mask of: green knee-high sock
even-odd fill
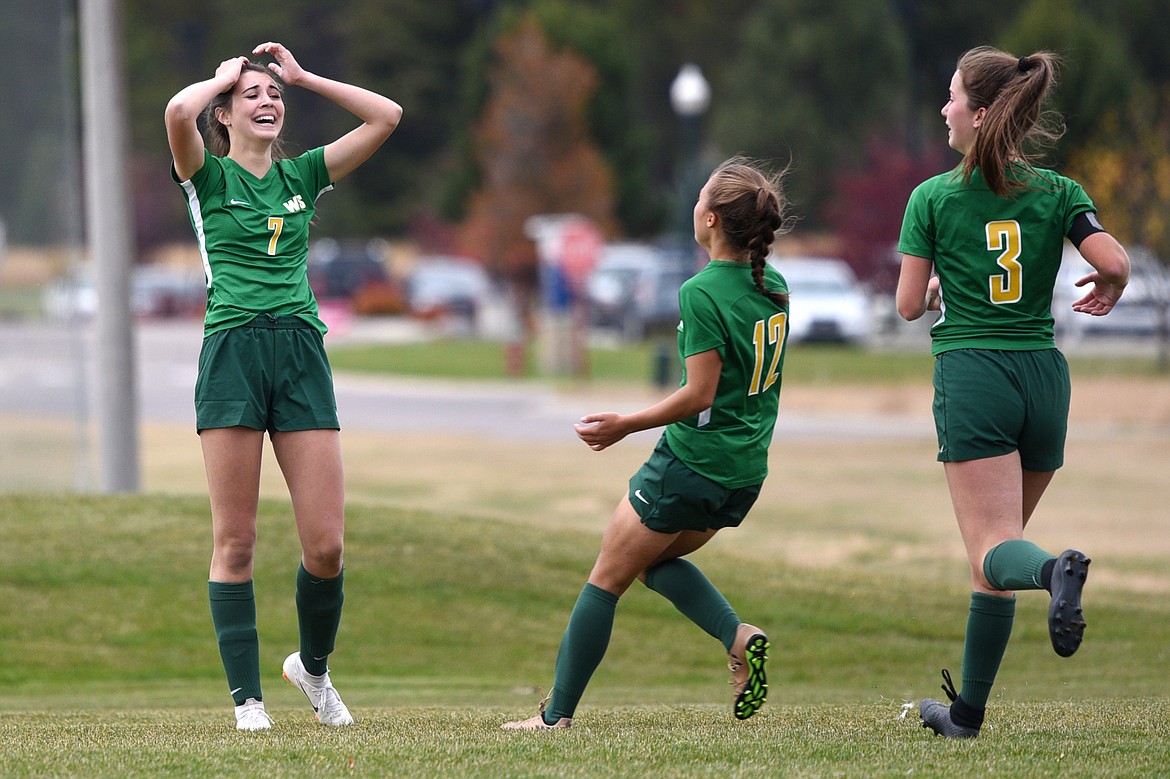
[[[675,558],[664,562],[648,570],[645,577],[646,586],[669,600],[680,612],[705,631],[722,642],[726,650],[730,653],[740,619],[722,594],[694,564],[681,558]]]
[[[229,583],[209,581],[208,590],[212,620],[221,657],[226,674],[230,692],[236,705],[240,705],[250,698],[262,700],[259,665],[259,647],[253,582]]]
[[[1056,558],[1029,541],[1018,539],[1003,542],[992,548],[986,555],[983,562],[984,576],[992,587],[1003,590],[1028,590],[1045,589],[1046,585],[1042,573],[1045,563]]]
[[[344,597],[343,585],[344,571],[334,578],[321,579],[312,575],[302,565],[298,567],[296,581],[296,600],[300,639],[300,655],[302,663],[309,674],[319,676],[328,672],[327,658],[333,651],[340,622]]]
[[[563,717],[572,717],[579,701],[591,677],[603,658],[609,644],[618,597],[587,582],[575,603],[557,655],[553,690],[544,714],[545,722],[551,724]]]
[[[960,698],[971,707],[980,710],[985,708],[1012,631],[1015,611],[1015,599],[999,597],[983,593],[972,592],[962,666],[962,683]]]

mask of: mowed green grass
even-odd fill
[[[280,662],[297,644],[292,592],[298,550],[285,503],[262,502],[256,576],[265,699],[278,724],[269,734],[237,734],[208,616],[205,579],[209,544],[206,497],[0,494],[0,772],[6,775],[373,776],[1160,776],[1170,764],[1170,705],[1161,683],[1170,665],[1164,593],[1105,588],[1086,595],[1090,637],[1073,659],[1055,657],[1044,629],[1045,596],[1021,594],[1015,630],[983,735],[975,742],[951,743],[929,736],[906,706],[938,691],[940,667],[958,674],[967,591],[935,568],[884,575],[846,563],[830,570],[761,563],[758,555],[737,555],[734,545],[702,550],[694,557],[745,618],[768,627],[772,639],[769,705],[748,723],[731,718],[723,648],[638,584],[621,602],[611,645],[569,732],[505,733],[499,723],[532,713],[548,685],[564,622],[596,552],[597,536],[567,529],[354,504],[348,512],[346,610],[333,667],[335,680],[359,722],[348,730],[317,727],[302,696],[280,681]]]

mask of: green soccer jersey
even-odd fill
[[[782,309],[756,289],[748,263],[714,260],[682,286],[679,295],[681,319],[678,328],[678,348],[685,367],[682,384],[686,385],[685,357],[715,349],[719,351],[723,364],[713,404],[698,415],[666,426],[665,436],[676,456],[698,473],[730,489],[762,483],[768,472],[767,454],[776,421],[788,325],[786,308]],[[787,292],[786,282],[773,267],[766,267],[765,284],[770,291]]]
[[[327,328],[318,316],[318,306],[307,279],[308,234],[317,196],[332,188],[324,161],[323,148],[316,148],[295,158],[276,161],[263,178],[257,178],[234,161],[205,153],[204,166],[187,181],[179,181],[172,167],[172,177],[183,188],[204,267],[208,296],[204,335],[248,323],[258,314],[291,315],[305,320],[324,334]]]
[[[898,248],[901,253],[932,260],[940,282],[941,314],[931,329],[933,354],[959,348],[1018,350],[1054,348],[1052,297],[1065,239],[1077,214],[1096,209],[1079,184],[1050,170],[1040,169],[1026,181],[1028,188],[1013,197],[1001,198],[990,191],[977,169],[968,184],[952,171],[922,182],[912,193],[906,210]]]

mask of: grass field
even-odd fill
[[[531,712],[547,685],[564,620],[594,553],[595,535],[577,530],[358,505],[349,512],[346,612],[334,675],[360,724],[342,733],[316,728],[300,695],[279,680],[279,662],[297,643],[291,592],[295,551],[283,503],[264,501],[256,580],[266,698],[279,726],[270,734],[235,733],[207,617],[205,502],[200,496],[62,497],[11,494],[0,498],[3,537],[0,655],[0,749],[7,775],[228,775],[321,776],[337,772],[368,776],[896,775],[972,775],[1157,776],[1170,758],[1169,703],[1157,687],[1169,664],[1163,595],[1103,587],[1086,602],[1092,626],[1085,647],[1073,659],[1061,660],[1047,646],[1043,598],[1022,596],[1016,630],[984,735],[976,744],[951,744],[927,736],[903,704],[937,693],[938,669],[958,665],[966,594],[956,577],[925,569],[892,574],[862,561],[825,568],[776,563],[763,567],[757,554],[728,543],[700,553],[703,566],[747,618],[770,627],[773,642],[770,704],[747,724],[731,719],[722,649],[651,593],[637,587],[622,602],[610,650],[569,733],[505,734],[498,723]]]
[[[966,612],[965,564],[932,440],[847,438],[778,440],[768,485],[745,527],[722,535],[694,557],[746,619],[766,627],[772,639],[769,704],[748,723],[731,718],[723,649],[640,585],[622,599],[610,649],[569,732],[522,734],[499,731],[501,721],[531,714],[548,686],[563,625],[595,554],[600,531],[630,472],[643,460],[653,439],[637,437],[599,455],[582,447],[414,435],[344,434],[348,500],[346,611],[333,667],[336,682],[359,723],[341,732],[316,726],[301,695],[280,681],[280,661],[297,643],[292,589],[297,552],[283,487],[273,461],[266,462],[256,575],[265,699],[278,727],[266,735],[236,733],[205,601],[210,532],[198,442],[190,430],[152,424],[143,429],[143,496],[0,493],[0,772],[6,776],[991,776],[1164,776],[1170,761],[1170,700],[1161,681],[1170,675],[1170,533],[1166,533],[1166,463],[1170,462],[1170,383],[1139,370],[1075,365],[1073,426],[1064,467],[1033,520],[1028,536],[1050,550],[1079,545],[1095,559],[1086,600],[1089,635],[1076,657],[1058,659],[1047,642],[1044,595],[1025,592],[983,734],[974,744],[931,738],[905,706],[939,691],[941,667],[958,674]],[[925,361],[851,378],[849,365],[810,362],[786,384],[781,414],[929,415],[929,389],[916,378]],[[652,391],[614,392],[570,389],[584,410],[642,402]],[[36,420],[0,420],[31,442],[38,437]]]

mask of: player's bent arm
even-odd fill
[[[687,383],[655,405],[629,416],[634,427],[633,432],[662,426],[689,418],[709,408],[714,400],[722,368],[722,358],[717,350],[712,349],[685,358]]]
[[[931,306],[932,301],[928,297],[933,262],[929,259],[904,254],[902,261],[896,293],[896,305],[899,315],[908,321],[918,320]]]
[[[169,101],[164,113],[164,119],[169,146],[174,160],[175,171],[181,181],[189,180],[202,166],[204,159],[204,142],[197,125],[197,118],[202,109],[192,97],[192,92],[198,94],[202,90],[195,90],[192,86],[177,94]]]
[[[171,98],[165,109],[164,118],[170,150],[174,159],[175,169],[180,180],[188,180],[202,167],[204,160],[204,142],[197,125],[199,115],[212,99],[234,86],[247,59],[241,56],[222,61],[212,78],[187,86]]]
[[[1128,283],[1130,272],[1130,261],[1124,247],[1108,232],[1096,232],[1084,238],[1078,249],[1082,256],[1096,270],[1102,281],[1115,286],[1124,287]]]
[[[298,86],[311,90],[332,101],[362,120],[362,124],[324,147],[324,161],[331,180],[336,181],[349,174],[369,158],[395,130],[403,113],[401,106],[388,98],[363,88],[329,79],[305,72],[297,82]]]
[[[658,403],[644,410],[626,415],[611,413],[592,414],[584,417],[576,427],[577,435],[595,451],[599,451],[621,440],[631,433],[662,426],[694,416],[712,406],[722,369],[722,359],[717,350],[709,350],[686,358],[687,383]]]

